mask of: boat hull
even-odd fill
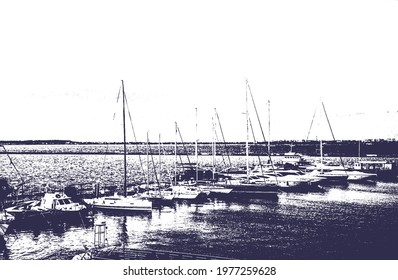
[[[113,197],[103,197],[91,199],[85,199],[84,202],[90,206],[95,209],[114,211],[145,212],[152,212],[152,201],[137,198],[129,197],[111,196]]]

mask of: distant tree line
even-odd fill
[[[26,145],[27,147],[23,149],[17,149],[7,148],[7,153],[36,153],[87,154],[119,154],[123,153],[122,143],[118,142],[79,142],[67,140],[27,140],[25,141],[0,141],[0,145]],[[364,141],[346,140],[341,141],[323,141],[323,154],[329,156],[350,156],[348,157],[372,155],[380,157],[398,157],[398,141],[392,140],[368,140]],[[287,152],[295,152],[310,156],[320,156],[320,141],[293,141],[284,140],[270,142],[270,150],[272,155],[282,155]],[[246,155],[246,143],[242,142],[218,142],[216,145],[216,151],[217,155]],[[268,143],[259,142],[257,143],[249,143],[249,151],[250,155],[268,155]],[[146,154],[148,149],[146,142],[130,142],[128,145],[128,154]],[[177,153],[182,154],[195,155],[195,143],[191,142],[185,143],[177,143]],[[198,155],[212,155],[212,143],[208,142],[198,143]],[[160,153],[170,155],[174,154],[175,145],[174,142],[164,142]],[[159,143],[149,143],[151,154],[159,154]],[[62,145],[61,148],[55,149],[50,146],[46,148],[35,149],[35,145]],[[0,149],[0,153],[5,153],[4,149]],[[112,148],[107,147],[112,145]],[[90,147],[84,145],[91,145]]]

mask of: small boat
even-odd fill
[[[6,208],[5,211],[10,214],[14,215],[16,220],[23,220],[37,218],[44,218],[63,217],[76,215],[80,214],[88,208],[86,206],[72,201],[71,198],[63,193],[45,193],[44,197],[38,200],[25,201],[13,206]]]
[[[171,192],[173,196],[173,200],[187,200],[189,201],[196,200],[202,197],[206,197],[208,195],[203,192],[197,186],[193,185],[177,184],[179,185],[174,185],[167,189],[165,190]]]

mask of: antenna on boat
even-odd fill
[[[123,137],[124,151],[124,195],[126,198],[127,194],[127,155],[126,136],[125,115],[125,102],[126,100],[124,86],[124,82],[125,81],[121,80],[122,84],[123,102]]]
[[[320,159],[321,163],[320,161],[321,165],[320,165],[321,167],[321,173],[323,173],[323,143],[321,138],[320,141]]]

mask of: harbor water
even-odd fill
[[[302,259],[306,260],[321,259],[398,259],[398,182],[377,182],[371,183],[350,183],[346,185],[324,186],[325,193],[280,193],[277,200],[259,199],[261,198],[208,199],[202,203],[191,203],[182,202],[171,205],[155,207],[150,214],[115,214],[95,212],[92,220],[73,220],[56,224],[20,225],[16,227],[6,236],[7,246],[3,258],[15,260],[26,259],[70,259],[75,255],[84,251],[85,246],[91,248],[94,240],[93,223],[104,220],[107,226],[107,241],[109,245],[124,245],[131,248],[174,251],[215,256],[236,259]],[[42,154],[13,154],[12,160],[26,182],[25,188],[61,188],[70,184],[93,184],[122,185],[123,156]],[[19,176],[9,163],[7,155],[0,155],[0,175],[9,178],[12,185],[17,183]],[[128,156],[129,178],[131,182],[145,180],[140,167],[138,156]],[[171,169],[172,158],[164,158],[163,166]],[[245,161],[243,157],[232,157],[235,164]],[[218,156],[217,163],[223,162]],[[164,171],[160,174],[164,176],[168,173]]]

